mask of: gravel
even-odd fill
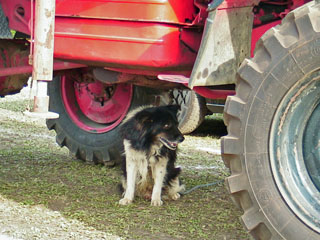
[[[35,207],[24,206],[4,198],[0,195],[0,239],[24,240],[35,239],[74,239],[81,240],[98,239],[117,240],[121,238],[108,234],[104,232],[95,230],[94,228],[85,226],[80,221],[66,219],[58,212],[49,210],[41,206],[33,206]]]

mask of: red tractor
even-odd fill
[[[207,110],[214,111],[225,102],[224,118],[229,134],[222,139],[222,149],[224,162],[231,170],[231,176],[225,179],[233,200],[244,211],[242,221],[252,236],[257,239],[320,239],[320,45],[320,1],[296,0],[145,0],[122,1],[118,0],[35,0],[0,0],[1,7],[0,12],[0,96],[17,93],[26,84],[31,71],[38,82],[39,91],[35,99],[34,114],[47,117],[47,127],[56,131],[58,145],[67,147],[78,159],[110,165],[119,157],[121,142],[118,135],[119,125],[131,109],[148,104],[156,105],[177,102],[181,105],[181,125],[186,124],[185,132],[189,132],[199,125]]]

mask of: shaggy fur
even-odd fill
[[[178,128],[177,114],[178,106],[170,105],[171,106],[153,107],[148,107],[140,108],[130,113],[124,122],[121,127],[121,133],[123,138],[125,157],[123,167],[124,177],[122,183],[124,191],[123,198],[118,202],[122,205],[130,204],[133,200],[136,194],[147,199],[151,199],[151,205],[155,206],[159,206],[163,204],[161,197],[163,190],[172,200],[177,200],[180,196],[179,192],[183,191],[183,187],[180,183],[178,176],[181,172],[180,168],[175,167],[177,145],[185,139]]]

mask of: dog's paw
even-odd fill
[[[127,205],[132,203],[132,200],[127,198],[122,198],[119,202],[120,205]]]
[[[175,194],[170,195],[170,198],[173,200],[178,200],[180,198],[180,194],[179,193],[175,193]]]
[[[160,199],[154,199],[156,200],[151,200],[151,206],[159,206],[163,205],[163,201]]]

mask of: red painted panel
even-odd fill
[[[9,27],[14,30],[28,34],[30,34],[30,29],[31,7],[31,1],[29,0],[0,0],[0,3],[2,7],[5,14],[9,20]]]
[[[102,20],[88,19],[66,18],[56,18],[55,37],[55,57],[62,59],[77,59],[79,62],[87,64],[107,67],[162,71],[169,70],[182,70],[191,69],[195,60],[196,54],[184,45],[180,40],[180,27],[173,25],[151,23]],[[201,39],[201,32],[197,36]]]
[[[97,0],[93,1],[85,0],[57,0],[55,35],[55,50],[54,54],[56,58],[80,62],[86,64],[122,69],[129,69],[135,72],[145,72],[153,75],[165,71],[178,72],[191,70],[194,62],[201,37],[201,32],[192,28],[187,31],[182,28],[190,24],[196,15],[196,11],[192,0]],[[9,19],[10,28],[30,35],[31,0],[0,0],[5,12]]]
[[[277,20],[279,21],[270,22],[272,23],[267,24],[257,27],[252,30],[251,50],[251,57],[253,57],[254,53],[254,51],[256,44],[263,34],[271,28],[281,23],[281,20]]]
[[[189,24],[194,20],[196,10],[193,3],[193,0],[94,0],[96,1],[88,0],[56,0],[56,16],[80,17],[89,18],[119,20],[123,20],[155,22]]]

